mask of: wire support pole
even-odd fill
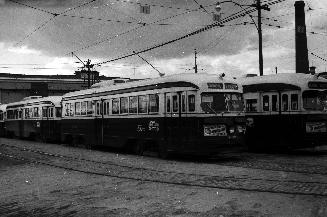
[[[263,62],[262,39],[262,28],[261,11],[261,1],[259,0],[257,0],[257,4],[258,18],[258,30],[259,46],[259,75],[262,76],[263,76]]]

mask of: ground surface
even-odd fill
[[[173,216],[177,217],[196,216],[216,216],[221,217],[234,216],[298,216],[327,217],[327,196],[322,196],[276,193],[252,191],[233,190],[205,187],[198,187],[118,178],[74,171],[51,166],[15,160],[9,157],[0,156],[0,216]],[[255,165],[248,168],[242,164],[233,165],[235,158],[225,157],[224,161],[217,160],[213,161],[182,159],[176,158],[166,161],[151,157],[140,157],[131,155],[119,154],[65,147],[53,144],[43,144],[13,140],[1,139],[0,143],[20,145],[25,147],[36,148],[56,153],[60,152],[71,155],[77,155],[94,160],[115,162],[147,168],[181,172],[203,174],[213,176],[217,175],[251,177],[262,178],[262,177],[320,182],[327,182],[327,175],[321,174],[311,174],[301,173],[273,170],[255,169]],[[304,154],[300,156],[294,155],[256,154],[252,163],[261,156],[262,162],[271,161],[273,165],[281,162],[284,166],[293,163],[293,167],[299,163],[312,167],[319,166],[327,166],[327,154]]]

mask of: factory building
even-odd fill
[[[32,75],[18,74],[0,73],[0,103],[4,104],[21,100],[25,97],[32,96],[43,96],[62,95],[69,92],[85,89],[91,84],[91,85],[98,82],[108,80],[118,80],[131,81],[127,78],[113,77],[99,76],[99,72],[93,71],[91,83],[87,78],[84,73],[80,71],[76,71],[74,75]]]

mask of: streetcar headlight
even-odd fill
[[[229,131],[232,135],[235,131],[235,128],[234,127],[230,127],[229,130]]]
[[[203,135],[206,136],[226,136],[227,134],[226,130],[226,126],[221,124],[219,125],[220,124],[216,124],[214,125],[204,125],[203,128],[204,126],[203,130],[204,128]]]
[[[307,133],[322,132],[327,132],[327,127],[325,122],[306,122],[306,131]]]

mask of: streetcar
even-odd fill
[[[60,141],[60,131],[61,109],[61,96],[52,96],[46,97],[34,96],[24,98],[22,101],[7,104],[6,109],[6,118],[5,122],[6,128],[6,136],[13,138],[13,137],[20,138],[27,138],[35,140],[55,142]]]
[[[5,135],[5,124],[6,108],[6,104],[0,104],[0,137],[4,137]]]
[[[61,140],[66,143],[93,146],[105,146],[125,149],[141,155],[145,151],[157,151],[160,157],[165,158],[171,153],[206,154],[213,154],[225,150],[229,150],[239,147],[243,147],[246,122],[244,112],[242,93],[242,86],[233,79],[227,79],[222,76],[206,74],[179,74],[153,79],[149,79],[113,85],[100,85],[99,87],[68,93],[63,96],[62,103]]]
[[[269,148],[286,149],[308,148],[327,144],[327,79],[322,78],[317,75],[288,73],[268,75],[257,77],[251,77],[238,79],[243,85],[247,124],[247,144],[250,149],[257,150],[261,150]]]

